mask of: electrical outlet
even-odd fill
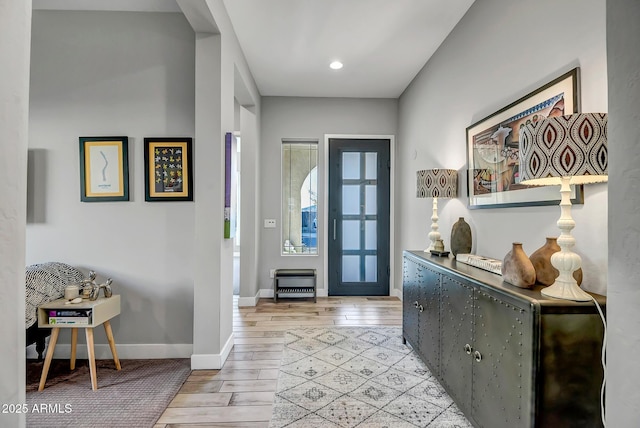
[[[264,228],[276,228],[276,220],[274,219],[265,219],[264,222]]]
[[[270,278],[274,278],[275,276],[275,270],[277,269],[270,269]]]

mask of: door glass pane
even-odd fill
[[[354,185],[344,185],[342,188],[342,215],[360,215],[360,186]]]
[[[342,157],[343,157],[342,179],[360,179],[360,153],[354,152],[344,152]]]
[[[371,256],[367,255],[365,258],[365,282],[377,282],[377,256]]]
[[[342,245],[344,250],[360,250],[360,220],[344,220],[342,223],[342,233],[343,241]]]
[[[366,220],[365,223],[365,250],[377,250],[377,220]]]
[[[360,256],[354,255],[342,255],[342,282],[360,282]]]
[[[370,215],[377,215],[377,190],[375,185],[365,185],[365,214]]]
[[[365,153],[365,166],[366,164],[365,177],[367,179],[377,179],[377,153],[373,152],[374,153]]]

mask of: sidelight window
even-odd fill
[[[317,255],[318,229],[317,206],[318,200],[317,179],[318,145],[317,141],[283,141],[282,152],[282,253],[289,255],[303,254],[308,255]]]

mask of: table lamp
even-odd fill
[[[435,250],[435,245],[441,236],[438,230],[438,225],[437,202],[438,198],[455,198],[457,195],[457,170],[449,169],[431,169],[427,170],[421,170],[417,171],[417,198],[433,198],[431,231],[428,236],[431,242],[430,247],[423,251],[428,252]]]
[[[576,301],[592,301],[591,296],[580,288],[573,276],[573,272],[581,267],[582,262],[580,256],[572,251],[576,241],[570,231],[576,226],[571,214],[570,185],[607,182],[608,157],[607,144],[607,113],[584,113],[549,118],[524,126],[520,131],[519,163],[521,183],[528,185],[560,185],[561,201],[561,216],[557,223],[561,233],[557,241],[561,251],[552,254],[551,263],[560,273],[553,284],[541,290],[544,296]]]

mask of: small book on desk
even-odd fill
[[[62,325],[60,324],[69,325],[87,325],[91,324],[91,317],[65,317],[59,316],[61,317],[53,316],[55,317],[50,316],[48,320],[50,325]]]
[[[90,317],[93,309],[89,308],[87,309],[53,309],[49,310],[49,317]]]

